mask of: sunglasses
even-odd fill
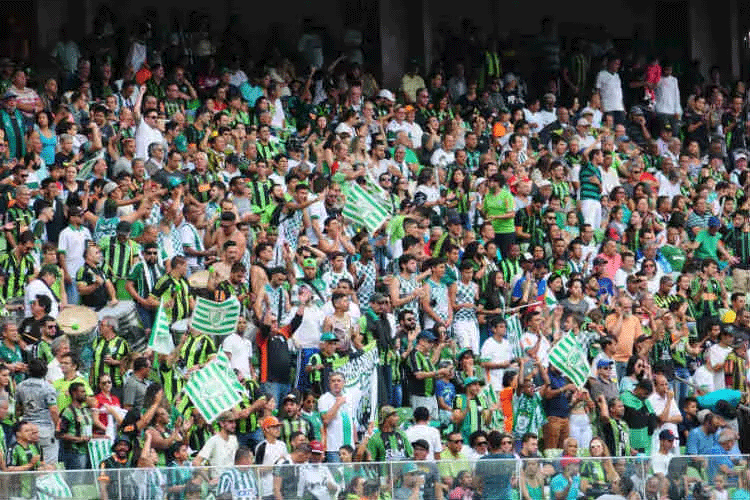
[[[463,443],[463,439],[458,439],[456,440],[450,440],[448,441],[455,444],[459,443]]]

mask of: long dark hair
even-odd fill
[[[485,304],[485,308],[491,310],[497,309],[502,306],[502,302],[499,297],[504,293],[504,290],[496,286],[496,275],[502,271],[492,271],[489,275],[487,284],[482,294],[482,298]]]

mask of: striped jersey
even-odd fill
[[[250,469],[240,470],[236,468],[232,468],[224,471],[219,478],[216,494],[220,498],[225,496],[234,500],[256,500],[258,497],[258,488],[255,479],[255,471]]]
[[[109,340],[101,336],[97,336],[93,343],[93,355],[92,380],[98,381],[100,376],[105,374],[110,376],[113,383],[113,387],[121,387],[124,383],[120,366],[110,365],[104,362],[105,356],[110,356],[115,360],[121,360],[130,354],[131,350],[130,346],[126,340],[120,336],[116,336]]]
[[[172,322],[178,321],[188,317],[190,313],[190,287],[188,281],[184,278],[176,278],[169,274],[165,274],[156,282],[150,294],[157,299],[167,301],[174,298],[172,307],[165,311],[168,319]]]
[[[18,258],[15,251],[12,251],[0,254],[0,270],[4,271],[7,275],[5,283],[2,289],[2,297],[6,300],[23,296],[25,286],[34,275],[35,261],[30,253]]]
[[[601,184],[599,185],[592,183],[589,179],[593,177],[599,178],[600,184],[602,179],[600,170],[590,162],[581,166],[579,175],[580,189],[580,200],[599,200],[601,195]]]
[[[126,279],[129,275],[135,262],[139,257],[140,247],[135,241],[128,239],[123,242],[119,241],[116,237],[104,237],[99,243],[103,256],[103,262],[109,267],[113,279]]]

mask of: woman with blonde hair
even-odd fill
[[[582,483],[586,490],[587,497],[590,489],[594,489],[594,496],[598,496],[609,492],[611,484],[619,480],[619,475],[616,471],[610,458],[611,454],[606,444],[601,438],[597,436],[590,441],[589,448],[589,452],[592,459],[585,459],[581,466],[580,472]]]

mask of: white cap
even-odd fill
[[[378,94],[378,97],[386,99],[392,102],[395,102],[395,98],[393,94],[390,90],[386,89],[382,89]]]

